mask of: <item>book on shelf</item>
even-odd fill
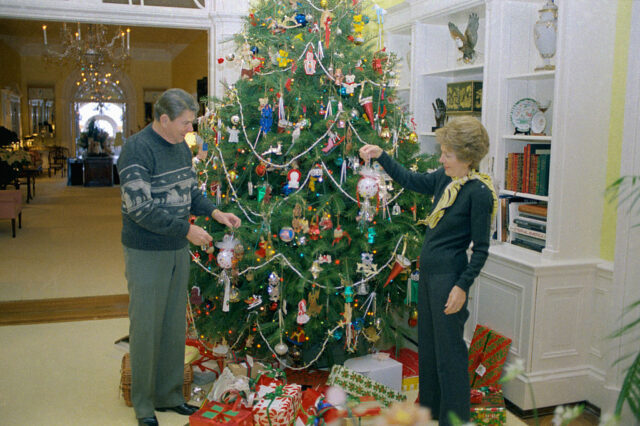
[[[505,188],[510,191],[527,193],[546,196],[548,193],[548,185],[549,163],[551,148],[551,144],[526,144],[523,149],[523,153],[513,152],[508,153],[505,159]]]
[[[544,244],[540,244],[522,239],[521,237],[516,237],[510,242],[513,244],[522,247],[540,252],[545,248]]]
[[[522,235],[544,240],[546,239],[546,232],[539,231],[527,228],[515,224],[509,226],[509,231],[517,237],[518,236]]]
[[[545,239],[535,237],[523,234],[517,233],[512,233],[511,238],[511,243],[519,246],[534,250],[540,252],[542,251],[546,244]]]
[[[517,225],[523,228],[529,229],[540,232],[546,232],[546,221],[538,219],[523,216],[519,216],[514,218],[513,222]]]
[[[518,205],[518,210],[520,214],[525,214],[530,217],[539,218],[546,220],[547,214],[547,205],[538,203],[527,203]]]

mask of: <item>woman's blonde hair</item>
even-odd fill
[[[458,159],[463,162],[470,162],[470,168],[477,170],[480,162],[488,152],[489,148],[489,139],[488,134],[485,128],[479,120],[470,116],[461,116],[451,120],[443,127],[436,130],[435,134],[436,140],[440,145],[448,150],[453,151]]]

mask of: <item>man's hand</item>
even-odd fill
[[[450,292],[448,299],[445,305],[444,313],[447,315],[456,313],[461,310],[466,300],[466,292],[459,287],[455,285]]]
[[[191,243],[197,246],[208,245],[212,241],[212,237],[202,228],[196,225],[192,224],[191,223],[188,233],[186,237]]]
[[[211,214],[212,218],[221,224],[222,224],[231,228],[238,228],[241,224],[241,219],[236,216],[235,214],[231,213],[226,213],[216,209]]]

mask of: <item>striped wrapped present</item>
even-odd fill
[[[469,349],[469,360],[468,369],[471,387],[477,387],[495,385],[498,381],[511,344],[511,339],[503,336],[485,326],[477,325]]]

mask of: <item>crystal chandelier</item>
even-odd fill
[[[123,70],[130,60],[130,29],[123,30],[119,28],[113,36],[109,36],[107,26],[100,24],[89,24],[84,28],[78,23],[75,31],[64,22],[61,31],[61,47],[49,45],[47,35],[47,26],[43,24],[44,48],[44,58],[48,63],[67,64],[79,71],[80,76],[76,82],[81,97],[98,102],[109,101],[120,92],[118,87],[119,81],[112,78],[113,73]]]

